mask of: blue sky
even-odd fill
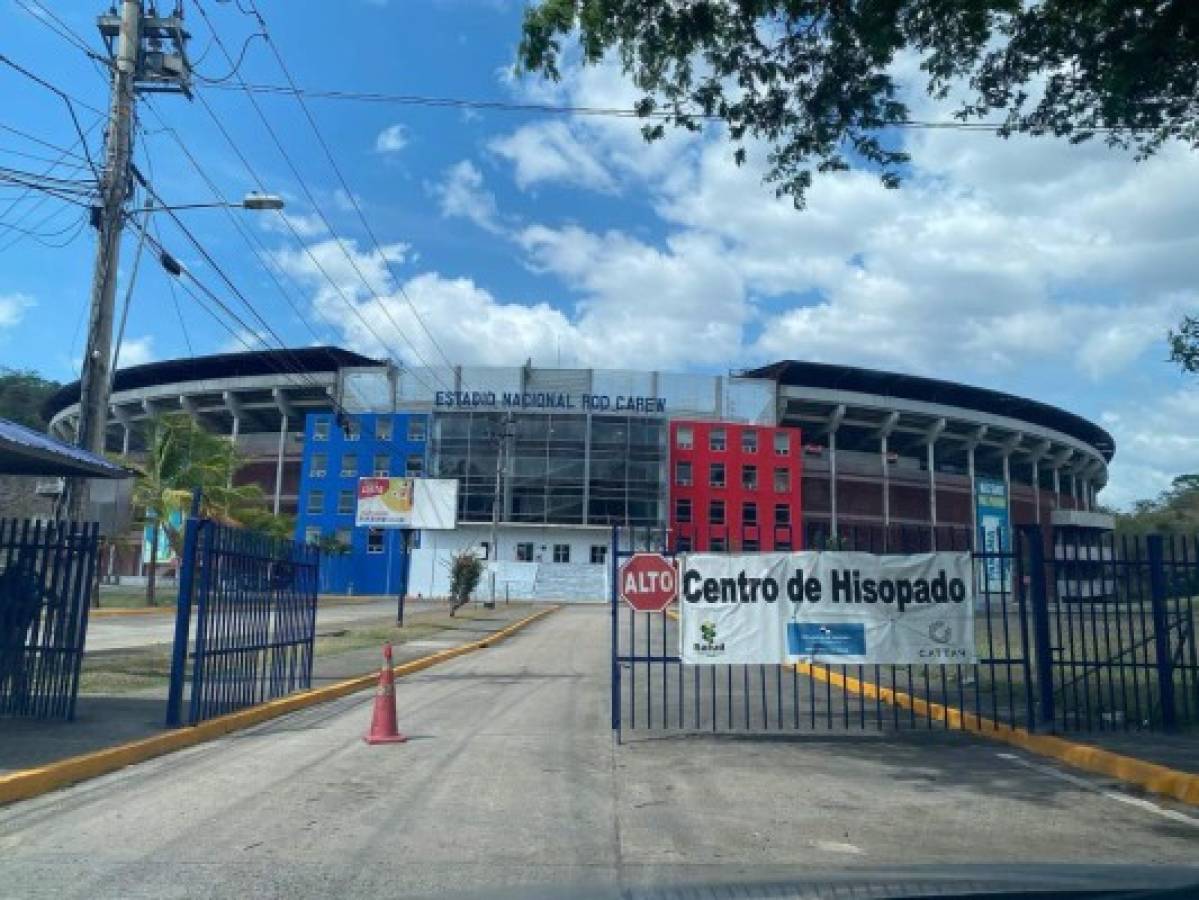
[[[287,344],[337,343],[414,364],[444,362],[578,364],[720,371],[790,357],[862,364],[958,379],[1048,400],[1099,421],[1114,432],[1119,450],[1103,500],[1121,505],[1160,490],[1174,474],[1199,470],[1199,394],[1165,359],[1164,329],[1198,305],[1197,155],[1175,146],[1144,164],[1108,148],[948,131],[903,133],[914,164],[903,190],[886,192],[868,172],[852,171],[819,180],[806,211],[797,212],[760,182],[765,148],[751,146],[749,165],[736,169],[719,128],[644,146],[634,121],[312,99],[309,106],[379,245],[368,235],[294,98],[259,95],[258,102],[303,181],[295,177],[244,93],[200,83],[198,101],[161,95],[142,105],[136,161],[169,203],[211,201],[207,178],[229,199],[258,186],[208,115],[210,107],[265,187],[287,197],[287,224],[277,214],[199,210],[179,214],[233,282]],[[505,0],[259,1],[272,36],[297,82],[306,88],[627,108],[636,96],[615,66],[568,70],[558,86],[510,78],[522,4]],[[93,247],[87,228],[63,247],[49,246],[4,226],[36,227],[48,244],[71,238],[80,213],[53,200],[36,209],[0,188],[0,363],[74,378],[83,332]],[[270,335],[228,332],[177,290],[178,313],[162,269],[150,258],[136,281],[123,360],[138,362],[242,347]],[[12,0],[0,0],[0,51],[103,110],[108,85],[82,53]],[[62,147],[76,140],[66,109],[54,95],[0,67],[1,123]],[[235,307],[233,293],[161,213],[161,238],[191,272]],[[234,4],[206,0],[201,4],[234,57],[255,26]],[[200,74],[217,79],[230,71],[196,6],[186,4]],[[42,171],[55,150],[0,130],[0,165]],[[249,43],[240,74],[249,83],[282,84],[284,76],[262,40]],[[95,1],[53,2],[55,13],[95,47]],[[914,118],[946,118],[949,110],[912,91]],[[180,136],[204,173],[197,173],[167,129]],[[916,59],[894,65],[901,79],[915,74]],[[122,255],[122,277],[131,269],[133,234]],[[100,149],[100,127],[89,133],[93,154]],[[100,116],[78,108],[85,129]]]

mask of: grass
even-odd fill
[[[428,610],[407,615],[404,629],[397,627],[393,621],[378,620],[323,628],[318,625],[314,651],[316,661],[368,648],[381,649],[384,640],[398,646],[410,641],[426,639],[453,629],[457,624],[494,615],[491,611],[472,605],[460,609],[452,619],[447,610]],[[85,655],[81,669],[80,692],[90,694],[121,694],[152,689],[166,690],[170,673],[170,648],[158,646],[133,649],[126,651]],[[514,607],[528,605],[516,603]]]
[[[123,585],[100,585],[100,609],[119,608],[125,609],[147,608],[146,591],[145,586]],[[174,607],[178,587],[173,580],[160,579],[156,587],[156,607]]]

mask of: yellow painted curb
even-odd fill
[[[259,724],[285,714],[340,698],[375,685],[379,674],[371,673],[319,688],[294,694],[203,722],[194,726],[177,729],[129,743],[73,757],[43,766],[0,776],[0,804],[31,798],[78,782]],[[496,644],[561,607],[552,606],[524,618],[484,638],[466,643],[395,666],[393,670],[397,677],[412,674],[454,658]]]
[[[1056,736],[1034,734],[1021,727],[1010,726],[975,714],[965,713],[954,707],[921,699],[899,691],[835,672],[822,665],[798,663],[794,666],[798,673],[865,698],[885,702],[947,724],[951,727],[985,737],[1051,758],[1086,771],[1114,778],[1153,793],[1189,804],[1199,805],[1199,775],[1185,772]],[[666,614],[677,621],[678,613],[669,609]]]
[[[89,619],[143,615],[174,615],[176,611],[174,605],[170,606],[140,607],[132,607],[94,608],[89,611]]]

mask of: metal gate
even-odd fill
[[[636,549],[659,549],[663,542],[624,540],[614,530],[612,543],[611,670],[612,726],[618,737],[626,730],[749,732],[1027,727],[1029,731],[1170,728],[1199,722],[1199,666],[1196,662],[1194,595],[1199,594],[1199,542],[1177,538],[1117,539],[1110,535],[1088,544],[1047,544],[1039,526],[1020,527],[1015,547],[972,553],[976,572],[975,640],[979,663],[970,665],[740,665],[684,666],[678,654],[677,613],[634,613],[616,597],[618,564]],[[965,548],[968,532],[928,534],[891,532],[885,545],[899,552]],[[874,529],[840,533],[836,548],[878,551],[884,540]]]
[[[0,519],[0,715],[73,720],[88,621],[89,604],[95,579],[98,545],[98,525],[94,523]]]
[[[167,725],[191,724],[311,687],[319,570],[318,548],[194,517],[188,520],[182,559],[167,716]],[[194,647],[190,638],[194,610]]]

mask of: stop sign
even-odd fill
[[[650,612],[661,612],[676,598],[678,582],[675,566],[662,555],[655,553],[635,553],[621,566],[618,574],[620,595],[635,611]]]

